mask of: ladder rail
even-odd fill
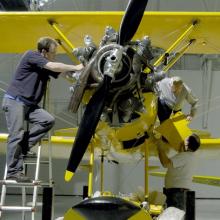
[[[35,177],[35,181],[38,181],[39,179],[40,163],[41,147],[41,142],[39,146],[38,145],[37,161],[36,168]],[[36,209],[37,203],[38,187],[36,184],[34,187],[33,196],[32,205],[33,209]],[[32,212],[32,220],[34,220],[35,212]]]
[[[24,185],[22,188],[22,207],[25,207],[26,201],[26,188]],[[22,220],[25,220],[25,212],[26,211],[22,210]]]
[[[2,185],[1,196],[0,207],[2,207],[5,202],[6,192],[6,185]],[[6,180],[7,172],[7,163],[5,166],[4,176],[3,179]],[[0,219],[2,215],[2,210],[0,208]]]
[[[0,217],[1,219],[3,212],[1,211],[9,211],[14,212],[21,211],[22,216],[22,220],[25,220],[25,216],[26,212],[31,212],[31,220],[35,220],[35,214],[37,207],[38,189],[39,187],[50,186],[50,182],[46,183],[44,183],[39,180],[39,176],[41,160],[41,144],[39,143],[37,151],[37,158],[35,159],[35,163],[33,162],[30,163],[25,161],[24,165],[30,164],[34,164],[36,165],[34,179],[32,183],[27,183],[17,182],[14,180],[8,180],[6,179],[7,175],[7,165],[6,163],[5,168],[3,180],[0,181],[0,184],[2,184],[1,198],[0,205]],[[21,205],[19,206],[12,205],[10,206],[5,204],[7,192],[7,187],[12,187],[21,188],[21,194],[22,198]],[[27,188],[33,188],[33,195],[31,205],[27,205],[26,187]],[[27,168],[28,167],[24,166],[24,171],[26,175],[27,172]],[[43,164],[49,164],[44,161]]]

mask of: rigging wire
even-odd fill
[[[198,118],[202,116],[207,113],[212,112],[216,110],[220,109],[220,104],[213,107],[210,107],[209,110],[201,112],[202,113],[196,114],[197,115],[193,118]]]
[[[205,0],[202,0],[202,1],[205,11],[209,11],[208,5],[207,4]]]
[[[67,121],[69,120],[66,120],[63,118],[55,114],[52,114],[54,117],[62,121],[63,122],[67,123],[66,124],[71,126],[72,128],[73,124],[74,123]]]
[[[125,181],[126,183],[128,187],[129,185],[129,189],[130,187],[132,191],[134,191],[138,188],[135,186],[134,185],[135,183],[132,185],[130,181],[128,181],[127,181],[129,177],[130,176],[131,176],[137,167],[140,163],[142,160],[143,162],[143,156],[142,159],[141,157],[129,171],[128,174],[123,175],[120,179],[119,184],[120,186],[124,185]],[[128,184],[127,184],[128,182],[130,183]]]

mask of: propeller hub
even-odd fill
[[[97,52],[96,57],[96,61],[93,67],[93,76],[95,72],[95,80],[99,82],[103,80],[105,74],[109,75],[112,79],[112,87],[117,86],[117,84],[122,83],[127,79],[129,79],[131,70],[131,60],[124,50],[125,49],[121,46],[117,44],[110,44],[103,47]]]

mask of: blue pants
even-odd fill
[[[164,101],[159,98],[158,99],[158,110],[157,108],[158,114],[157,112],[158,116],[160,123],[161,123],[167,119],[169,119],[171,114],[174,113],[174,114],[182,110],[180,109],[175,111],[170,108]]]
[[[33,147],[49,130],[53,127],[55,120],[53,116],[43,109],[36,105],[34,106],[28,106],[21,102],[7,98],[3,98],[2,108],[5,113],[7,126],[9,134],[8,138],[7,153],[6,159],[7,163],[8,171],[7,176],[11,176],[23,170],[23,157],[22,152],[28,149],[24,149],[26,144],[24,140],[26,137],[28,148]],[[25,136],[25,120],[32,125],[29,131],[27,136]]]
[[[171,112],[172,114],[172,109],[170,109],[168,105],[162,100],[161,101],[159,97],[158,100],[158,111],[157,109],[158,113],[157,112],[158,116],[160,123],[161,123],[167,119],[170,118]]]

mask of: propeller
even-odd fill
[[[81,160],[85,152],[98,123],[100,117],[104,107],[105,101],[109,87],[111,79],[112,78],[106,75],[104,78],[103,82],[96,92],[92,97],[87,105],[79,126],[75,140],[73,146],[67,167],[65,175],[65,180],[68,181],[71,179]]]
[[[94,133],[105,105],[105,101],[108,94],[111,83],[112,78],[117,67],[117,62],[114,66],[114,58],[109,58],[113,60],[113,65],[106,66],[107,72],[104,76],[103,82],[92,97],[87,105],[79,126],[75,140],[73,146],[69,160],[65,174],[65,180],[70,181],[74,174],[85,152]],[[122,47],[131,40],[137,29],[140,23],[147,4],[148,0],[130,0],[127,7],[126,11],[121,23],[119,33],[119,43]],[[122,54],[121,52],[121,56],[119,60],[121,61]]]
[[[119,39],[118,43],[123,46],[131,40],[136,32],[141,21],[146,7],[148,2],[148,0],[130,0],[130,1],[127,7],[126,12],[123,18],[120,26],[119,35]]]

